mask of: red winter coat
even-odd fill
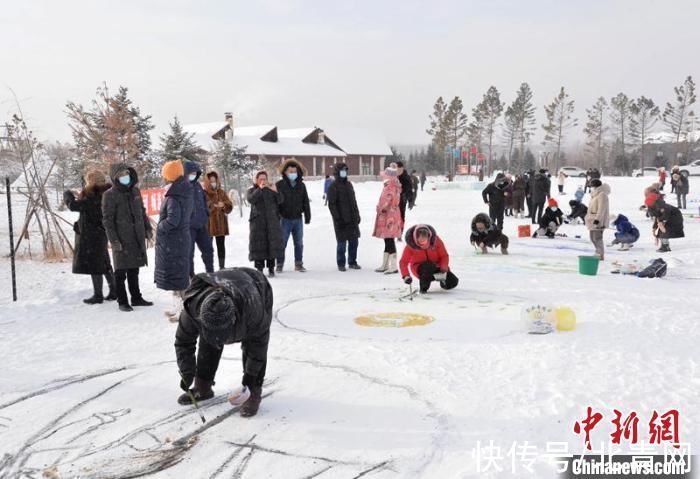
[[[374,229],[373,236],[379,238],[397,238],[401,237],[403,230],[403,222],[401,216],[399,207],[401,192],[401,187],[398,178],[394,177],[387,180],[384,185],[376,210],[377,214]]]
[[[409,275],[409,268],[413,276],[418,278],[418,267],[423,263],[427,261],[437,264],[441,272],[445,272],[449,271],[449,255],[442,240],[435,234],[434,230],[430,227],[433,236],[430,240],[429,245],[426,249],[420,248],[416,243],[413,237],[413,232],[417,226],[413,226],[406,232],[406,245],[399,263],[401,276],[405,277]]]

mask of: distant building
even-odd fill
[[[281,129],[273,125],[241,127],[235,126],[232,114],[226,113],[224,122],[218,122],[183,126],[186,132],[194,134],[195,141],[206,150],[213,151],[216,141],[221,140],[231,141],[234,146],[246,147],[246,154],[252,158],[257,158],[261,163],[271,170],[292,157],[305,166],[309,177],[322,177],[327,174],[332,175],[334,164],[343,162],[348,165],[350,176],[375,177],[385,168],[385,164],[392,155],[391,150],[380,132],[363,128],[332,128],[324,129],[316,127]]]

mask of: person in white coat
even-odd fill
[[[591,198],[585,220],[586,227],[589,231],[591,241],[595,247],[596,255],[601,261],[604,260],[604,247],[603,234],[609,223],[609,195],[611,190],[609,184],[604,184],[598,179],[594,179],[590,181],[591,193]]]

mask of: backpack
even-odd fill
[[[663,259],[659,258],[658,259],[652,260],[651,264],[638,273],[638,277],[645,278],[660,278],[665,276],[667,271],[667,264]]]

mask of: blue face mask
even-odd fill
[[[339,173],[340,178],[346,178],[347,176],[347,170],[341,170]]]
[[[195,180],[197,176],[196,174],[190,174],[188,177],[189,181],[191,182],[195,181]]]
[[[293,182],[297,180],[298,176],[298,174],[296,173],[288,173],[287,176],[288,179]]]
[[[131,180],[130,174],[125,176],[122,176],[118,178],[119,181],[121,185],[127,186],[130,184]]]

